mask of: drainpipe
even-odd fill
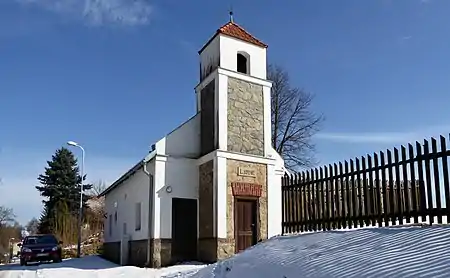
[[[147,265],[150,266],[152,261],[152,255],[151,240],[153,237],[154,217],[153,218],[154,204],[154,181],[152,181],[151,175],[149,171],[147,169],[147,163],[150,161],[145,159],[141,162],[143,162],[143,172],[148,176],[149,180],[149,197],[148,218],[148,231],[147,242],[148,240],[147,249]]]

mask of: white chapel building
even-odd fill
[[[197,113],[181,125],[155,143],[147,156],[100,194],[105,197],[107,217],[105,221],[104,240],[104,257],[119,263],[141,266],[161,267],[185,260],[212,262],[229,257],[267,238],[281,234],[282,207],[281,202],[281,177],[285,174],[284,162],[271,145],[271,82],[266,79],[267,46],[231,20],[218,30],[199,52],[200,58],[200,81],[195,88]]]

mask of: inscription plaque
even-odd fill
[[[251,168],[243,167],[238,167],[238,174],[239,176],[256,177],[256,170]]]
[[[234,196],[242,196],[257,197],[261,197],[262,193],[262,185],[257,184],[253,183],[239,182],[233,182],[231,183],[232,187],[232,192]]]

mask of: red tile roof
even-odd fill
[[[237,24],[231,21],[230,21],[218,29],[215,34],[202,48],[199,52],[200,54],[209,44],[217,35],[222,34],[253,44],[262,47],[267,48],[268,46],[253,36]]]

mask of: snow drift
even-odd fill
[[[332,231],[293,236],[273,238],[229,259],[203,268],[192,274],[183,276],[193,278],[259,278],[263,277],[278,278],[311,277],[433,277],[450,277],[450,227],[438,226],[432,227],[426,226],[424,227],[407,227],[373,228],[350,231]]]
[[[16,265],[0,266],[0,278],[56,278],[72,276],[80,278],[114,278],[118,277],[143,278],[267,278],[328,277],[450,277],[450,226],[425,226],[423,227],[404,227],[370,228],[348,231],[332,231],[312,233],[294,236],[276,237],[261,243],[229,259],[207,266],[195,264],[181,265],[159,269],[144,269],[130,266],[126,267],[118,266],[95,256],[67,260],[59,264],[44,264],[35,266],[23,267]]]

